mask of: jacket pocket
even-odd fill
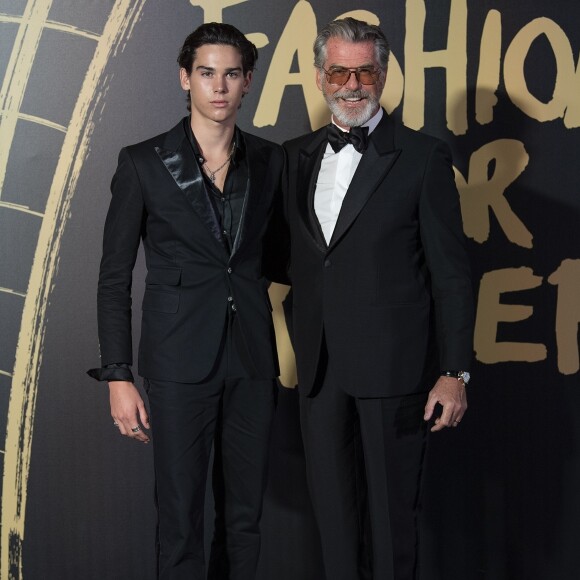
[[[156,267],[154,268],[150,268],[146,276],[145,281],[147,285],[163,285],[176,286],[180,284],[181,280],[181,268],[161,267]]]
[[[179,306],[179,292],[169,292],[156,290],[146,289],[143,299],[142,306],[142,311],[153,311],[167,313],[177,313]]]
[[[177,313],[179,306],[181,274],[181,268],[151,268],[146,277],[146,287],[143,299],[142,308],[143,311],[152,311],[166,313]]]

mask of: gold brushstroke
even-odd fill
[[[267,35],[263,33],[250,33],[245,35],[248,40],[254,44],[258,48],[262,48],[269,44],[269,39]]]
[[[26,294],[24,293],[19,292],[13,289],[2,287],[0,287],[0,293],[5,293],[22,297],[26,297]],[[1,375],[1,370],[0,373]]]
[[[97,46],[80,91],[63,144],[48,198],[45,215],[41,228],[32,267],[16,351],[15,364],[9,403],[2,494],[2,512],[0,545],[1,551],[0,579],[22,580],[22,554],[25,525],[25,513],[35,407],[45,331],[46,310],[58,264],[61,242],[79,175],[89,150],[89,144],[95,124],[94,118],[100,109],[108,80],[105,71],[108,61],[131,35],[146,0],[116,0]]]
[[[229,7],[249,1],[250,0],[190,0],[191,6],[203,8],[203,19],[204,23],[216,22],[221,24],[223,21],[223,10]],[[263,33],[250,33],[245,35],[251,42],[255,44],[257,48],[264,48],[269,42],[267,35]]]
[[[37,124],[42,125],[55,130],[62,132],[66,132],[66,127],[43,118],[37,116],[21,113],[17,113],[17,120],[23,120],[28,121]],[[0,116],[4,115],[6,111],[0,110]]]
[[[43,213],[32,210],[27,206],[10,202],[0,201],[0,208],[3,207],[12,210],[29,214],[37,216],[42,218],[44,215]]]
[[[0,199],[2,194],[10,150],[14,136],[20,108],[43,30],[46,23],[47,16],[52,5],[52,0],[29,0],[25,8],[12,50],[0,92],[0,110],[4,111],[0,121],[0,142],[4,144],[0,149]]]
[[[100,35],[88,30],[82,29],[69,24],[48,20],[46,20],[45,28],[93,40],[99,40]],[[26,19],[22,16],[15,16],[4,13],[0,13],[0,22],[8,23],[27,24],[31,19]]]
[[[249,1],[247,0],[190,0],[191,5],[195,7],[201,7],[204,14],[204,23],[215,22],[219,23],[223,22],[223,9],[242,3]]]

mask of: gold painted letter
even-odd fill
[[[467,7],[466,0],[451,0],[450,14],[446,49],[429,52],[423,51],[426,13],[424,0],[407,0],[405,52],[405,95],[403,111],[403,121],[405,125],[417,129],[424,127],[425,89],[425,68],[443,67],[446,71],[446,109],[447,127],[456,135],[465,134],[468,126],[467,119]]]
[[[535,288],[541,285],[542,278],[534,275],[530,268],[521,268],[508,268],[485,273],[481,280],[474,337],[474,345],[477,360],[484,363],[491,364],[509,361],[517,361],[534,362],[546,359],[547,353],[545,345],[540,343],[497,342],[497,327],[500,322],[515,322],[525,320],[533,314],[533,306],[506,304],[500,303],[501,293],[512,292]]]
[[[527,166],[529,157],[521,141],[506,139],[500,139],[485,145],[471,155],[467,179],[466,180],[456,168],[455,173],[457,185],[460,195],[461,208],[465,234],[479,243],[487,241],[490,231],[489,210],[493,210],[507,238],[513,243],[526,248],[533,248],[532,235],[523,223],[512,210],[504,194],[508,186],[515,181]],[[493,175],[488,176],[488,169],[494,163]]]
[[[309,2],[300,0],[294,8],[273,55],[254,118],[254,126],[259,127],[276,124],[284,91],[288,85],[298,85],[302,87],[310,122],[312,128],[317,128],[327,123],[330,115],[327,111],[323,97],[316,87],[313,64],[312,43],[317,33],[316,17]],[[290,72],[295,53],[297,56],[298,72]]]
[[[578,335],[580,319],[580,259],[565,259],[554,273],[548,279],[549,283],[558,286],[558,297],[556,315],[556,335],[558,350],[558,369],[562,374],[569,375],[576,373],[580,370],[580,363]]]
[[[485,21],[480,44],[480,57],[476,88],[476,121],[482,125],[489,123],[493,120],[493,108],[497,103],[496,92],[499,86],[501,62],[501,33],[502,29],[501,14],[496,10],[490,10]]]
[[[510,44],[506,53],[504,67],[504,79],[507,93],[514,104],[530,117],[542,122],[550,121],[565,115],[566,127],[578,127],[580,123],[580,108],[577,104],[580,91],[580,81],[577,74],[570,42],[561,27],[553,21],[547,18],[537,18],[521,29]],[[529,92],[525,78],[524,65],[528,52],[533,42],[541,35],[545,35],[552,49],[556,63],[556,77],[554,81],[554,87],[552,99],[546,103],[542,102]],[[570,111],[566,113],[567,106],[571,107]]]

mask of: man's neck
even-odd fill
[[[235,128],[235,124],[233,121],[225,123],[216,122],[206,119],[197,119],[191,116],[191,127],[196,140],[200,147],[202,155],[207,158],[217,156],[221,154],[227,154],[230,150]]]

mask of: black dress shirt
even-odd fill
[[[228,166],[223,192],[218,189],[203,169],[204,160],[188,119],[184,119],[184,128],[194,152],[195,157],[205,178],[205,184],[214,208],[226,246],[231,253],[238,232],[245,196],[248,170],[242,134],[236,126],[234,133],[234,148],[230,162]]]

